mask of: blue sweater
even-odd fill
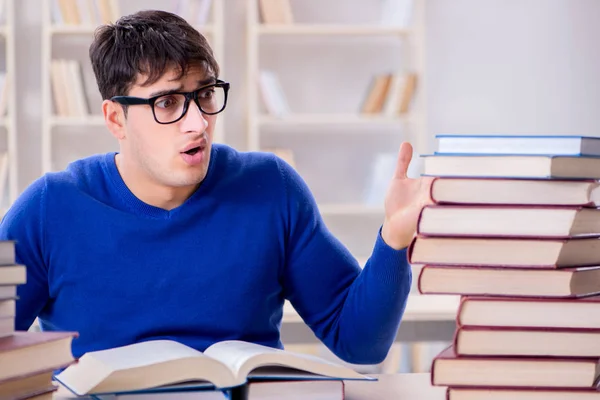
[[[169,211],[143,203],[129,191],[117,170],[113,153],[94,156],[74,162],[64,171],[46,174],[27,188],[9,210],[0,226],[0,239],[16,239],[17,261],[27,266],[27,283],[18,288],[16,330],[27,330],[37,316],[43,330],[78,331],[80,336],[73,342],[73,353],[77,358],[86,352],[158,338],[177,340],[201,351],[218,340],[237,339],[282,348],[279,331],[284,299],[289,299],[302,318],[324,344],[342,359],[352,363],[378,363],[384,359],[396,335],[411,283],[411,272],[405,249],[395,250],[386,245],[378,232],[373,232],[374,250],[364,270],[324,224],[309,189],[293,168],[270,153],[242,153],[223,145],[214,145],[207,176],[196,192],[182,205]]]

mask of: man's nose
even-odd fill
[[[198,106],[193,100],[190,100],[186,114],[183,119],[182,126],[182,130],[186,132],[190,131],[197,132],[204,132],[208,125],[208,122]]]

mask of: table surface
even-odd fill
[[[430,374],[426,373],[408,373],[404,374],[370,375],[378,378],[378,382],[358,381],[345,381],[345,400],[384,400],[388,399],[401,400],[411,400],[415,399],[424,400],[445,400],[446,387],[435,387],[430,384]],[[68,400],[76,398],[80,400],[85,399],[82,397],[75,397],[65,389],[61,387],[54,395],[53,400]]]

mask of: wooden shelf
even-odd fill
[[[389,116],[373,114],[355,114],[292,114],[280,117],[268,115],[260,115],[258,121],[260,125],[318,125],[369,124],[386,124],[393,125],[405,123],[409,121],[409,116],[389,117]]]
[[[84,35],[93,34],[97,26],[71,25],[53,25],[48,28],[51,35],[86,34]],[[214,32],[214,28],[212,25],[198,26],[197,25],[193,27],[202,33],[211,34]]]
[[[364,204],[355,204],[332,203],[328,204],[321,204],[318,206],[321,214],[326,215],[373,215],[377,216],[379,215],[383,216],[384,212],[383,207],[372,206]]]
[[[256,30],[259,35],[317,35],[356,36],[381,36],[385,35],[390,36],[405,36],[411,33],[411,29],[373,25],[329,25],[307,24],[292,24],[290,25],[258,25]]]
[[[104,126],[105,122],[104,117],[99,115],[90,115],[92,116],[80,117],[52,117],[49,122],[51,126]]]

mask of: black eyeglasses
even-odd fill
[[[204,86],[192,92],[172,92],[150,98],[143,98],[128,96],[113,96],[111,100],[124,105],[150,105],[152,109],[155,121],[160,124],[167,124],[174,123],[182,119],[188,110],[190,101],[193,100],[199,108],[201,112],[207,115],[214,115],[223,111],[226,106],[228,93],[230,84],[221,80],[217,80],[212,84]]]

